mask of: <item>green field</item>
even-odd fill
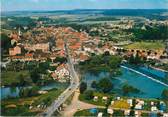
[[[29,83],[31,83],[30,75],[28,71],[21,71],[17,72],[11,71],[2,71],[1,76],[1,86],[13,86],[11,85],[15,86],[20,83],[20,82],[24,80]],[[20,75],[24,76],[23,77],[23,79],[19,78]]]
[[[154,50],[161,50],[165,48],[164,44],[161,42],[137,42],[124,46],[124,48],[129,49],[141,49]]]

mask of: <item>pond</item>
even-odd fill
[[[122,75],[119,76],[114,78],[111,78],[111,80],[114,86],[113,92],[117,93],[118,95],[122,95],[122,91],[121,89],[123,85],[124,84],[128,84],[140,90],[141,92],[142,93],[134,94],[136,93],[128,95],[131,97],[148,98],[160,98],[161,96],[162,91],[168,87],[149,78],[143,75],[139,74],[135,72],[122,67],[121,66]],[[101,79],[101,78],[108,77],[109,75],[109,73],[106,73],[102,72],[96,76],[92,74],[88,73],[86,73],[83,80],[88,83],[89,88],[91,88],[90,86],[93,80],[97,81]],[[160,72],[162,71],[155,70],[158,73],[163,74],[165,74]],[[152,69],[152,72],[154,72],[154,69]],[[164,75],[160,76],[163,77],[163,76]],[[146,68],[145,70],[147,70]],[[151,70],[150,68],[149,70]]]
[[[0,100],[1,99],[5,99],[11,97],[19,97],[19,92],[21,88],[24,88],[22,87],[2,87],[0,88],[1,94]],[[56,83],[51,83],[45,86],[40,87],[41,90],[49,90],[55,88],[60,89],[64,88],[68,86],[68,83],[62,83],[54,82]],[[28,88],[27,86],[26,88]]]

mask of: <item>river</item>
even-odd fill
[[[161,83],[154,81],[156,80],[151,79],[146,75],[137,73],[137,72],[130,70],[124,67],[121,67],[122,75],[118,76],[114,78],[110,78],[112,83],[113,83],[114,87],[112,91],[113,92],[117,93],[116,94],[121,96],[122,95],[122,91],[121,89],[124,84],[128,84],[140,90],[142,92],[140,93],[134,93],[127,95],[131,97],[148,98],[161,98],[161,94],[164,89],[168,88],[168,86]],[[91,88],[91,84],[93,80],[97,81],[105,77],[109,77],[109,73],[101,72],[100,74],[96,75],[96,76],[90,73],[86,73],[83,80],[86,82],[87,82],[89,88]],[[140,69],[150,70],[147,72],[155,73],[156,75],[160,75],[160,77],[165,78],[165,76],[166,76],[164,72],[153,69],[149,68],[151,69],[145,68],[144,67]]]
[[[12,97],[19,97],[19,92],[21,88],[24,88],[22,87],[2,87],[0,88],[1,94],[1,98],[0,99],[6,99]],[[45,86],[41,86],[40,89],[41,90],[49,90],[55,88],[59,89],[64,88],[68,86],[68,83],[64,83],[54,82],[56,83],[51,83]]]

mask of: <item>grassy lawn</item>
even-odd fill
[[[11,71],[2,71],[1,76],[1,85],[4,86],[9,86],[19,84],[19,83],[21,79],[18,78],[20,77],[18,76],[23,75],[24,80],[28,82],[31,82],[30,75],[28,71],[21,71],[17,72]]]
[[[116,100],[112,106],[114,108],[123,108],[121,109],[125,108],[123,109],[129,109],[130,107],[130,106],[127,102],[126,100],[117,100],[117,102]]]
[[[37,105],[47,105],[47,106],[51,104],[64,90],[64,89],[59,90],[55,89],[50,90],[47,94],[44,94],[34,97],[19,98],[11,99],[2,100],[1,102],[2,108],[2,115],[9,116],[16,116],[23,115],[30,116],[35,115],[39,112],[43,111],[43,109],[39,108],[37,108]],[[30,111],[29,106],[30,105],[34,106],[33,107]],[[12,106],[17,106],[15,107],[10,107]]]
[[[164,49],[164,44],[161,42],[135,42],[135,43],[125,46],[124,47],[124,48],[129,49],[141,49],[154,50],[160,50]]]

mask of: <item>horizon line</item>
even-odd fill
[[[84,9],[63,9],[49,10],[16,10],[2,11],[1,9],[1,13],[6,12],[45,12],[50,11],[48,12],[57,11],[67,11],[82,10],[168,10],[168,8],[114,8],[116,9],[111,8],[103,9],[99,8],[97,9],[88,8]]]

